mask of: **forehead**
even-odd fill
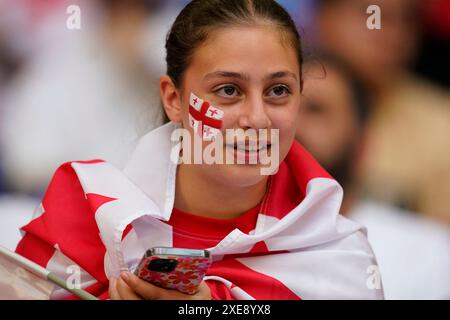
[[[300,71],[296,49],[284,38],[286,38],[277,28],[266,26],[243,26],[241,27],[221,28],[211,32],[205,42],[195,50],[189,69],[198,74],[204,74],[216,70],[223,70],[241,72],[245,72],[254,77],[262,76],[270,72],[275,72],[281,70],[288,70],[298,75]]]

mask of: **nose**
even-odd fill
[[[261,96],[254,95],[252,96],[248,96],[243,103],[239,117],[239,127],[243,129],[267,129],[271,127],[271,121],[266,109],[264,101]]]

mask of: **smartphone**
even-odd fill
[[[135,275],[144,280],[151,283],[164,288],[176,290],[186,294],[194,294],[198,292],[198,288],[212,261],[210,254],[208,250],[162,247],[155,247],[146,251],[138,266],[135,271]]]

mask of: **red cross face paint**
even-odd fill
[[[222,119],[224,115],[223,111],[213,106],[208,102],[203,100],[198,97],[192,92],[190,96],[189,115],[189,123],[195,132],[206,141],[212,141],[219,134],[222,127],[223,123]]]

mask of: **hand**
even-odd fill
[[[147,282],[139,278],[135,275],[129,272],[122,272],[119,279],[111,278],[109,286],[109,295],[112,300],[188,300],[211,300],[211,294],[209,286],[204,281],[200,284],[198,293],[192,295],[184,294],[178,291],[166,289],[162,288]]]

